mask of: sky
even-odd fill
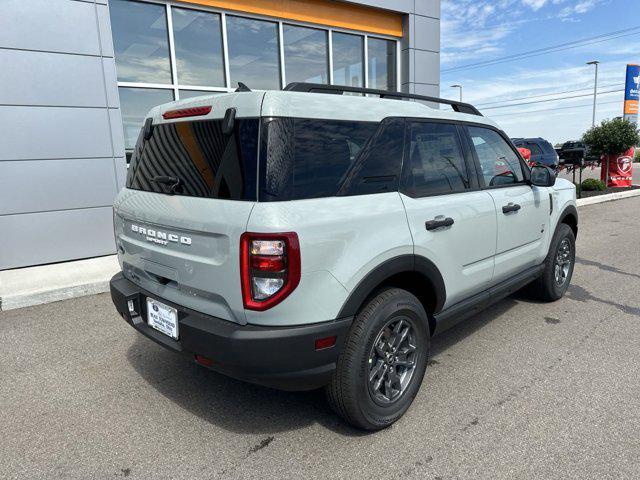
[[[592,60],[600,61],[598,76],[598,100],[596,110],[596,122],[622,115],[626,63],[640,64],[640,0],[442,0],[441,41],[441,97],[458,99],[458,90],[449,85],[463,84],[463,100],[475,104],[484,115],[493,119],[512,137],[542,137],[554,143],[577,139],[591,126],[593,101],[594,67],[585,63]],[[538,52],[526,58],[501,61],[504,57],[566,44],[553,53]],[[500,61],[489,65],[471,65],[492,60]],[[539,102],[508,107],[504,104]],[[578,96],[570,99],[557,100],[567,96]]]

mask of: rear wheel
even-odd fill
[[[544,268],[538,280],[534,285],[537,296],[546,301],[555,301],[562,297],[568,288],[571,280],[575,262],[575,236],[571,228],[566,224],[559,224],[551,242],[550,248],[544,264]]]
[[[410,406],[418,391],[425,372],[429,346],[429,335],[427,314],[418,299],[407,291],[395,288],[390,288],[382,291],[367,303],[354,320],[331,382],[326,388],[327,397],[334,411],[352,425],[366,430],[378,430],[389,426],[401,417]]]

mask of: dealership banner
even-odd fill
[[[640,65],[635,65],[627,64],[625,89],[624,108],[623,113],[624,119],[637,124],[638,112],[639,91],[640,77]]]
[[[632,164],[634,153],[634,148],[632,148],[622,154],[606,155],[602,155],[602,161],[603,167],[601,170],[601,179],[606,182],[607,171],[606,169],[608,165],[608,182],[607,187],[631,187],[632,185],[633,168]]]

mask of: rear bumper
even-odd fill
[[[202,355],[213,362],[209,368],[232,377],[249,382],[286,390],[310,390],[327,384],[336,366],[337,359],[352,321],[351,317],[307,326],[285,327],[266,327],[250,325],[241,325],[197,312],[174,304],[145,291],[124,277],[121,271],[113,277],[110,283],[111,296],[116,308],[123,318],[134,328],[157,343],[175,352],[183,354],[194,360],[194,355]],[[175,340],[148,326],[146,322],[146,297],[156,298],[178,310],[179,340]],[[337,339],[334,347],[315,351],[315,340],[335,335]],[[134,300],[138,314],[132,317],[129,313],[127,301]]]

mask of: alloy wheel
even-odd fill
[[[403,395],[410,383],[416,368],[417,354],[416,336],[412,322],[407,316],[391,319],[379,332],[372,346],[368,359],[369,370],[368,375],[368,389],[371,396],[376,403],[383,405],[388,405],[394,403]]]
[[[555,281],[558,286],[564,285],[567,280],[572,262],[571,253],[571,245],[568,238],[564,238],[558,248],[555,259],[554,270]]]

